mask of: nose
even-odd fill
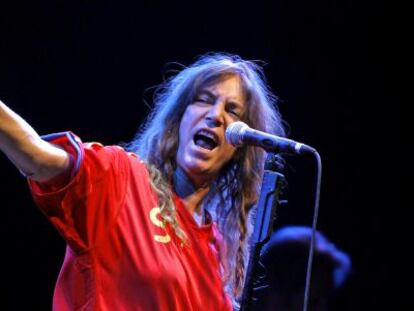
[[[216,103],[210,106],[206,116],[207,125],[212,127],[216,127],[221,126],[224,122],[224,103],[218,102],[216,102]]]

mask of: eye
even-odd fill
[[[212,101],[210,97],[206,95],[200,94],[202,95],[199,95],[194,98],[194,102],[200,103],[211,104]]]
[[[207,98],[200,96],[201,97],[196,97],[195,100],[197,102],[206,102],[209,100]]]
[[[229,110],[231,111],[227,111],[235,117],[239,119],[241,118],[240,114],[235,110]]]
[[[238,119],[241,119],[241,113],[239,108],[236,104],[230,103],[227,108],[227,112],[231,114],[233,116]]]

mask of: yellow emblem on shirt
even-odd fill
[[[151,209],[150,214],[150,219],[152,223],[156,226],[165,230],[165,225],[157,216],[161,214],[160,208],[159,207],[155,207]],[[169,234],[167,233],[164,234],[166,235],[154,235],[154,240],[161,243],[167,243],[171,241],[171,238]]]

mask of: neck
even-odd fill
[[[197,221],[200,217],[200,215],[204,215],[204,210],[202,205],[202,201],[209,191],[209,187],[195,187],[183,170],[178,166],[174,173],[173,178],[173,182],[174,190],[178,196],[182,199],[185,204],[187,208]]]
[[[197,191],[196,187],[194,185],[191,181],[180,167],[177,167],[177,168],[174,173],[173,178],[173,182],[174,190],[179,197],[183,199]]]

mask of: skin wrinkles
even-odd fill
[[[230,77],[210,86],[205,87],[195,98],[192,104],[188,105],[184,113],[180,124],[179,133],[179,145],[176,160],[178,165],[186,174],[196,188],[205,187],[209,185],[215,178],[218,174],[220,170],[233,156],[237,149],[225,140],[225,129],[233,122],[238,121],[245,109],[245,101],[241,82],[239,76],[230,76]],[[194,136],[201,130],[205,130],[215,135],[218,140],[218,144],[214,149],[209,150],[196,145],[194,141]]]

